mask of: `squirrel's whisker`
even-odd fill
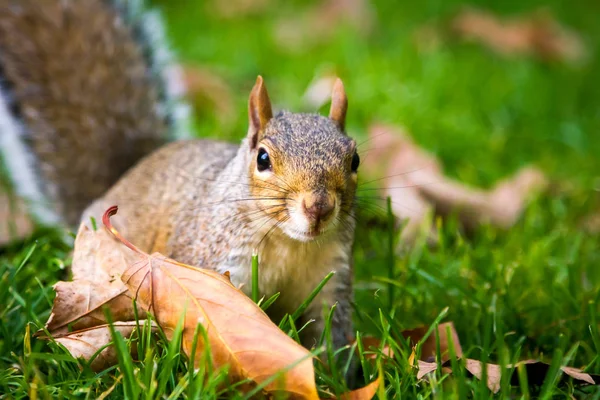
[[[272,205],[255,210],[244,210],[234,214],[228,216],[222,220],[217,223],[224,223],[236,218],[247,218],[257,214],[261,214],[265,213],[265,211],[285,206],[285,202],[281,204]],[[250,219],[250,222],[254,222],[255,220]]]
[[[372,180],[366,181],[367,182],[362,182],[357,185],[359,188],[364,185],[375,182],[394,177],[402,176],[407,175],[411,173],[418,172],[428,167],[426,166],[418,168],[417,168],[407,171],[400,173],[387,176],[386,176]]]
[[[243,212],[239,213],[238,217],[245,218],[250,222],[255,222],[263,218],[271,218],[275,216],[279,213],[285,210],[286,206],[283,202],[282,204],[277,204],[259,208],[258,210],[254,210],[249,212]],[[258,214],[260,216],[257,218],[248,218]]]
[[[273,191],[278,193],[285,194],[289,193],[287,190],[279,186],[269,182],[262,182],[264,183],[273,186],[273,187],[254,184],[244,183],[246,182],[225,181],[216,179],[212,179],[199,177],[194,177],[190,179],[200,180],[210,182],[214,182],[218,185],[241,185],[245,186],[249,188],[253,188]]]
[[[357,192],[362,191],[388,190],[401,189],[420,187],[427,186],[440,183],[439,181],[433,181],[435,182],[430,182],[419,184],[410,185],[394,187],[387,187],[369,188],[365,188],[357,189]]]
[[[355,198],[355,203],[356,207],[362,211],[368,211],[366,212],[375,211],[371,208],[370,210],[368,207],[377,207],[382,215],[386,215],[388,211],[386,207],[366,199],[372,199],[379,200],[382,202],[386,202],[387,198],[379,196],[363,196]],[[400,202],[395,201],[391,201],[391,203],[399,207],[406,209],[412,213],[416,213],[418,211]]]
[[[204,204],[200,206],[190,208],[185,210],[195,210],[218,206],[220,205],[232,203],[258,201],[268,201],[279,200],[284,202],[287,201],[294,201],[296,200],[285,197],[257,197],[255,198],[251,198],[235,199],[225,200],[217,202]]]
[[[289,215],[288,215],[281,220],[275,223],[267,232],[259,242],[257,246],[257,248],[260,248],[261,245],[264,240],[277,228],[290,219]]]
[[[387,133],[388,132],[381,132],[381,133],[374,135],[371,136],[365,140],[362,141],[356,146],[357,148],[366,143],[367,143],[376,138]]]

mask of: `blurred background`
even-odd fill
[[[547,176],[551,187],[528,207],[516,224],[507,230],[484,224],[467,237],[455,219],[435,222],[440,234],[435,250],[420,242],[395,259],[390,250],[397,237],[386,227],[386,210],[380,206],[360,208],[355,255],[355,320],[358,331],[379,336],[387,323],[399,331],[432,322],[447,307],[447,320],[453,320],[467,356],[478,359],[486,352],[490,360],[536,358],[547,360],[556,353],[561,357],[573,346],[580,346],[569,363],[600,374],[599,302],[600,298],[600,88],[600,3],[596,0],[565,1],[559,0],[454,1],[328,0],[153,0],[150,4],[161,11],[172,47],[181,65],[192,108],[193,129],[198,136],[237,141],[247,133],[247,97],[258,74],[264,76],[274,108],[326,113],[333,76],[343,78],[349,100],[346,129],[358,142],[363,163],[367,165],[372,144],[367,135],[373,125],[381,122],[402,130],[440,161],[449,179],[487,189],[526,165],[535,165]],[[25,241],[0,250],[0,298],[12,308],[0,314],[4,352],[22,347],[24,327],[34,320],[41,326],[50,312],[51,285],[67,276],[70,248],[44,230]],[[359,175],[359,181],[385,178]],[[20,273],[14,282],[5,271]]]
[[[306,90],[319,79],[338,75],[344,80],[350,101],[348,128],[352,135],[362,138],[372,122],[385,122],[404,126],[418,142],[442,158],[449,173],[469,182],[485,185],[523,164],[534,161],[551,174],[590,186],[595,177],[581,171],[594,171],[600,140],[596,139],[600,120],[599,87],[594,82],[599,67],[597,49],[600,38],[599,3],[580,1],[576,6],[562,1],[523,1],[487,2],[433,1],[409,2],[354,0],[293,1],[254,0],[155,1],[155,5],[163,12],[172,46],[186,67],[194,101],[197,132],[202,135],[240,138],[246,131],[246,99],[252,84],[259,73],[265,77],[273,103],[279,108],[313,111],[321,104],[307,99]]]
[[[592,347],[588,326],[595,318],[600,285],[598,241],[600,198],[600,93],[599,76],[600,2],[531,1],[473,2],[427,0],[415,2],[351,0],[293,1],[254,0],[154,1],[166,19],[168,36],[183,65],[193,104],[194,124],[198,135],[237,140],[247,132],[246,98],[258,73],[264,76],[275,108],[327,113],[330,77],[342,77],[349,97],[348,132],[361,142],[372,124],[382,122],[403,128],[415,141],[440,159],[448,176],[465,183],[487,188],[527,164],[535,164],[550,178],[551,190],[530,207],[520,222],[506,232],[483,226],[467,241],[451,221],[443,227],[440,246],[434,253],[417,246],[392,267],[398,295],[390,303],[382,290],[389,286],[386,247],[382,230],[359,228],[356,255],[358,329],[377,332],[377,322],[369,319],[384,304],[394,303],[400,328],[430,323],[446,305],[466,346],[480,346],[488,329],[507,336],[508,343],[525,340],[526,353],[537,357],[556,346],[559,335],[566,344],[581,340]]]

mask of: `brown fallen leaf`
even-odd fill
[[[446,322],[438,325],[437,332],[433,332],[421,345],[421,354],[420,359],[424,361],[430,361],[435,360],[437,343],[439,341],[440,352],[443,362],[450,358],[450,343],[452,343],[455,357],[462,357],[462,350],[455,327],[453,322]],[[404,331],[402,333],[405,339],[410,339],[411,343],[414,345],[422,339],[428,331],[429,327],[424,326]],[[447,329],[449,329],[452,337],[448,337],[447,333]]]
[[[111,333],[109,326],[105,324],[67,333],[55,335],[53,339],[64,346],[74,358],[82,358],[88,362],[99,350],[101,350],[91,363],[90,366],[94,371],[101,371],[117,363],[117,349],[113,346],[109,345],[112,341]],[[113,323],[113,328],[125,338],[129,338],[136,328],[136,321],[120,322]],[[146,322],[142,320],[138,322],[142,325]],[[131,350],[136,350],[134,345]]]
[[[114,321],[131,321],[135,319],[132,297],[127,288],[121,280],[121,275],[129,264],[140,258],[138,254],[123,246],[102,226],[94,232],[82,223],[75,240],[72,268],[73,282],[58,282],[54,287],[56,294],[51,314],[45,327],[53,336],[67,333],[70,329],[79,330],[107,323],[102,307],[107,307],[111,314]],[[141,308],[138,312],[138,318],[145,318],[145,313]],[[38,336],[43,332],[38,332]]]
[[[487,386],[493,393],[497,393],[500,389],[501,376],[502,376],[501,368],[499,365],[488,363],[486,366],[487,382]],[[483,375],[483,366],[481,361],[470,359],[465,359],[465,369],[470,373],[477,378],[481,380]]]
[[[364,0],[323,0],[305,12],[300,12],[297,17],[284,19],[275,25],[273,36],[283,50],[298,51],[330,39],[338,31],[341,26],[345,25],[362,34],[368,33],[374,24],[375,16],[368,1]]]
[[[360,388],[344,394],[340,396],[340,400],[370,400],[374,397],[378,390],[380,385],[382,385],[383,381],[380,375],[378,378],[364,387]]]
[[[318,109],[319,108],[331,100],[331,94],[335,83],[338,77],[332,73],[316,78],[310,83],[303,96],[304,103],[308,106],[314,109]]]
[[[367,351],[380,350],[381,344],[381,339],[379,338],[367,336],[368,337],[361,337],[362,345],[363,349]],[[394,355],[393,350],[387,345],[381,349],[381,353],[387,357],[393,357]],[[373,360],[377,358],[376,352],[371,354],[365,354],[365,358],[368,359]],[[358,347],[356,351],[358,352]]]
[[[453,344],[454,354],[458,357],[462,357],[462,349],[453,322],[446,322],[438,325],[437,333],[433,332],[421,345],[420,361],[430,362],[435,359],[436,353],[436,344],[439,340],[440,348],[440,353],[442,356],[442,361],[446,361],[450,358],[449,343]],[[430,327],[423,326],[401,332],[404,338],[409,339],[413,347],[418,342],[422,340]],[[364,350],[375,349],[380,349],[381,343],[381,339],[373,337],[362,337],[362,343]],[[388,357],[393,357],[393,350],[387,345],[381,349],[381,353]],[[366,359],[375,359],[377,354],[367,354]],[[449,328],[451,333],[451,338],[449,338],[446,331]],[[410,357],[415,357],[414,352]]]
[[[418,360],[417,379],[422,379],[428,374],[433,372],[437,370],[438,365],[434,362],[428,362],[420,360]]]
[[[249,298],[233,286],[227,277],[213,271],[197,268],[183,264],[157,253],[150,255],[143,253],[121,236],[111,225],[108,219],[118,211],[116,206],[110,208],[104,215],[103,222],[120,241],[140,256],[141,260],[134,263],[122,276],[122,280],[143,307],[151,313],[170,339],[183,313],[182,347],[185,354],[190,355],[197,324],[202,324],[206,331],[209,343],[198,342],[196,362],[201,362],[205,344],[210,346],[214,367],[229,366],[229,375],[232,380],[250,379],[259,384],[280,372],[282,378],[270,383],[264,389],[269,392],[284,391],[297,398],[318,399],[314,377],[313,358],[310,352],[298,344],[277,327],[261,309]]]
[[[437,241],[437,235],[432,224],[432,216],[434,212],[442,216],[456,213],[465,229],[470,230],[481,224],[489,223],[503,229],[508,229],[518,220],[529,200],[535,195],[546,189],[548,183],[544,175],[538,170],[532,167],[525,167],[509,178],[498,183],[495,187],[488,191],[473,188],[446,177],[443,173],[439,161],[415,144],[405,132],[398,128],[376,124],[369,129],[369,149],[362,164],[365,172],[371,176],[384,176],[384,179],[377,179],[378,185],[383,186],[382,195],[391,197],[393,213],[401,220],[406,221],[401,237],[402,246],[410,246],[420,234],[425,234],[431,245]]]
[[[580,62],[586,58],[587,52],[583,42],[577,34],[561,25],[551,14],[548,10],[539,9],[527,15],[509,19],[502,19],[486,11],[469,8],[459,13],[451,23],[451,28],[459,37],[479,42],[500,54],[508,56],[530,54],[545,60],[553,60],[569,62]]]
[[[510,374],[509,381],[512,386],[519,386],[519,377],[517,372],[518,368],[524,368],[527,376],[527,381],[530,386],[540,386],[544,383],[551,365],[535,360],[520,361],[513,365],[508,365],[504,368],[498,364],[488,363],[486,365],[487,374],[486,385],[493,393],[497,393],[501,387],[502,374]],[[580,385],[596,384],[600,384],[600,375],[594,375],[586,373],[576,368],[566,366],[561,368],[562,373],[558,381],[559,384],[566,384],[570,378]],[[483,373],[483,364],[480,360],[464,359],[465,367],[468,373],[478,379],[482,379]],[[419,368],[418,379],[422,379],[428,374],[437,370],[438,364],[430,362],[423,362],[419,361]],[[452,373],[450,367],[450,361],[446,361],[443,365],[446,373]]]
[[[458,336],[452,322],[439,324],[437,332],[432,334],[421,344],[421,358],[417,361],[414,347],[408,361],[414,368],[417,379],[425,379],[428,375],[438,370],[438,364],[435,360],[436,348],[436,341],[439,341],[443,373],[448,374],[452,373],[449,351],[449,342],[453,344],[455,351],[456,358],[463,361],[467,372],[478,379],[482,379],[483,363],[478,360],[464,358]],[[530,385],[542,386],[551,365],[535,360],[525,360],[512,365],[507,365],[504,369],[499,365],[491,363],[486,364],[487,386],[493,393],[497,393],[500,389],[502,373],[510,373],[510,383],[514,386],[520,385],[517,368],[525,368]],[[580,384],[600,384],[600,376],[586,373],[576,368],[565,366],[561,368],[562,374],[558,383],[566,383],[570,377]],[[410,338],[411,344],[421,341],[429,328],[424,326],[401,332],[405,338]],[[365,350],[381,348],[381,339],[370,337],[362,337],[362,343]],[[386,345],[381,351],[385,356],[393,357],[393,351]],[[366,358],[372,360],[376,359],[376,354],[367,354]],[[450,329],[451,337],[447,336],[447,329]]]

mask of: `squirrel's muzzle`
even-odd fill
[[[334,214],[336,203],[336,199],[334,194],[327,192],[318,193],[314,192],[308,193],[302,197],[302,210],[315,228],[322,222],[326,221]]]

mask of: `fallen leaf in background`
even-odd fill
[[[494,393],[498,392],[500,388],[501,379],[502,375],[501,367],[499,365],[488,363],[486,366],[487,381],[486,384],[489,389]],[[481,361],[469,359],[465,359],[465,367],[467,371],[478,379],[482,380],[483,372],[483,366]]]
[[[462,11],[451,21],[451,28],[453,32],[462,38],[479,42],[499,54],[509,56],[530,54],[545,60],[552,60],[578,63],[587,57],[587,51],[580,37],[574,32],[561,25],[548,10],[540,9],[526,15],[509,19],[502,19],[491,13],[481,10],[468,8]]]
[[[504,229],[510,228],[520,217],[529,200],[547,188],[548,182],[544,175],[534,167],[523,168],[511,177],[500,182],[489,191],[481,190],[468,186],[444,176],[439,161],[416,145],[402,129],[390,126],[376,124],[369,128],[369,148],[363,159],[363,170],[369,177],[383,176],[383,179],[376,179],[377,185],[383,187],[379,191],[384,199],[389,196],[392,200],[392,209],[396,217],[406,222],[401,235],[402,246],[410,246],[420,234],[424,233],[428,237],[430,244],[434,244],[437,236],[433,226],[431,217],[434,212],[443,216],[456,212],[464,228],[471,230],[481,224],[488,223]]]
[[[518,368],[523,368],[527,376],[527,381],[530,386],[542,386],[548,375],[551,365],[535,360],[520,361],[513,365],[507,365],[504,369],[501,365],[490,363],[486,363],[487,377],[486,386],[494,393],[498,393],[501,387],[502,374],[509,374],[509,384],[516,387],[520,384],[518,372]],[[600,375],[594,375],[586,373],[581,370],[576,368],[563,366],[558,380],[558,385],[566,385],[571,379],[574,384],[581,386],[590,385],[600,385]],[[458,360],[464,362],[465,368],[468,373],[478,379],[482,379],[483,365],[482,361],[471,359]],[[438,364],[434,362],[425,362],[419,361],[419,372],[417,376],[420,379],[437,370]],[[452,373],[450,360],[442,363],[445,373]]]
[[[463,358],[462,348],[456,331],[452,322],[446,322],[438,325],[437,333],[432,334],[422,343],[420,359],[416,360],[414,348],[410,356],[409,363],[416,366],[415,370],[417,379],[426,379],[428,374],[435,372],[438,368],[438,364],[435,359],[436,349],[436,343],[439,339],[440,350],[443,373],[452,373],[450,358],[449,346],[450,340],[455,350],[456,359],[463,362],[468,373],[478,379],[482,378],[483,363],[478,360]],[[487,387],[496,394],[500,389],[502,373],[510,373],[510,383],[514,386],[520,385],[517,368],[525,368],[528,378],[528,383],[532,385],[541,386],[546,378],[551,365],[535,360],[524,360],[512,365],[508,365],[504,369],[499,365],[491,363],[486,363],[487,377]],[[560,369],[563,373],[559,382],[566,383],[570,377],[580,384],[600,384],[600,375],[592,375],[575,368],[564,366]],[[422,340],[430,327],[425,326],[401,332],[405,338],[410,337],[412,346]],[[380,349],[381,339],[370,337],[366,337],[361,339],[364,350]],[[393,351],[386,345],[382,350],[383,354],[389,357],[393,357]],[[368,354],[366,358],[370,360],[376,360],[376,354]],[[446,329],[450,329],[451,337],[449,342]]]
[[[283,19],[276,24],[273,34],[274,40],[278,42],[282,50],[293,50],[298,51],[330,39],[334,36],[341,26],[345,25],[362,34],[367,34],[373,26],[375,17],[368,0],[323,0],[304,12],[300,12],[298,17]]]
[[[438,325],[437,332],[432,332],[421,345],[421,351],[419,360],[427,362],[435,361],[436,351],[436,344],[439,340],[440,346],[440,353],[442,356],[442,361],[446,361],[450,358],[449,343],[453,344],[454,354],[458,357],[463,357],[462,348],[455,328],[453,322],[446,322]],[[411,346],[414,346],[424,338],[429,328],[428,326],[422,326],[413,329],[402,331],[402,336],[406,339],[410,339]],[[364,337],[362,340],[363,349],[368,350],[372,348],[380,349],[381,341],[379,338],[369,337]],[[388,357],[393,357],[393,350],[387,345],[380,351]],[[376,359],[377,354],[367,354],[366,359]],[[449,338],[446,331],[449,328],[451,333],[451,338]]]
[[[229,376],[234,380],[250,379],[260,384],[279,372],[282,378],[268,384],[264,389],[269,392],[284,391],[300,398],[309,399],[318,399],[314,377],[313,358],[310,352],[280,330],[252,300],[233,286],[227,277],[216,272],[197,268],[179,263],[158,253],[148,255],[137,249],[117,232],[110,224],[109,217],[117,212],[117,208],[113,207],[104,214],[103,222],[122,243],[139,254],[142,259],[132,264],[121,279],[136,296],[137,301],[151,313],[158,324],[170,339],[184,312],[182,344],[183,350],[189,357],[197,324],[203,324],[207,334],[214,366],[218,368],[229,365]],[[199,338],[195,359],[199,362],[203,360],[204,342]],[[286,367],[290,369],[281,373]]]
[[[420,360],[425,361],[430,361],[435,360],[437,343],[439,340],[440,353],[443,361],[450,359],[450,343],[452,343],[454,353],[456,357],[462,357],[463,353],[455,327],[453,322],[446,322],[438,325],[437,332],[433,332],[421,345],[421,353]],[[404,331],[401,333],[405,339],[410,339],[412,344],[414,345],[422,339],[428,331],[429,327],[424,326]],[[450,338],[447,334],[447,329],[450,329]]]
[[[107,307],[111,314],[114,321],[130,321],[135,319],[132,297],[121,280],[121,275],[130,263],[140,259],[139,255],[123,246],[102,225],[94,232],[82,223],[76,237],[72,267],[73,281],[69,282],[60,281],[54,287],[56,293],[51,314],[47,323],[46,328],[53,336],[67,333],[69,328],[79,330],[107,323],[102,307]],[[141,308],[138,312],[139,318],[145,318],[145,313]],[[38,335],[42,334],[41,330]]]
[[[0,191],[0,247],[17,240],[21,240],[31,235],[34,229],[34,224],[27,211],[26,206],[20,199],[7,193]]]
[[[433,372],[437,370],[437,363],[433,362],[427,362],[420,360],[418,360],[417,368],[417,379],[422,379],[428,374]]]
[[[231,124],[232,118],[235,112],[232,90],[228,83],[221,77],[208,69],[198,66],[186,65],[182,67],[184,83],[186,88],[186,95],[190,100],[196,110],[203,112],[209,111],[218,116],[220,122],[225,125]]]
[[[99,325],[85,329],[53,336],[53,339],[67,348],[73,357],[89,360],[101,349],[96,358],[91,362],[90,366],[96,373],[118,363],[116,348],[110,344],[112,340],[110,329],[108,325]],[[122,335],[125,339],[129,338],[136,328],[136,321],[131,322],[117,322],[113,323],[114,329]],[[139,321],[140,326],[144,326],[145,320]],[[131,346],[134,352],[137,346]]]
[[[318,109],[327,103],[331,101],[332,90],[338,76],[332,75],[326,75],[324,76],[315,78],[309,85],[303,96],[304,103],[309,107],[314,109]]]

